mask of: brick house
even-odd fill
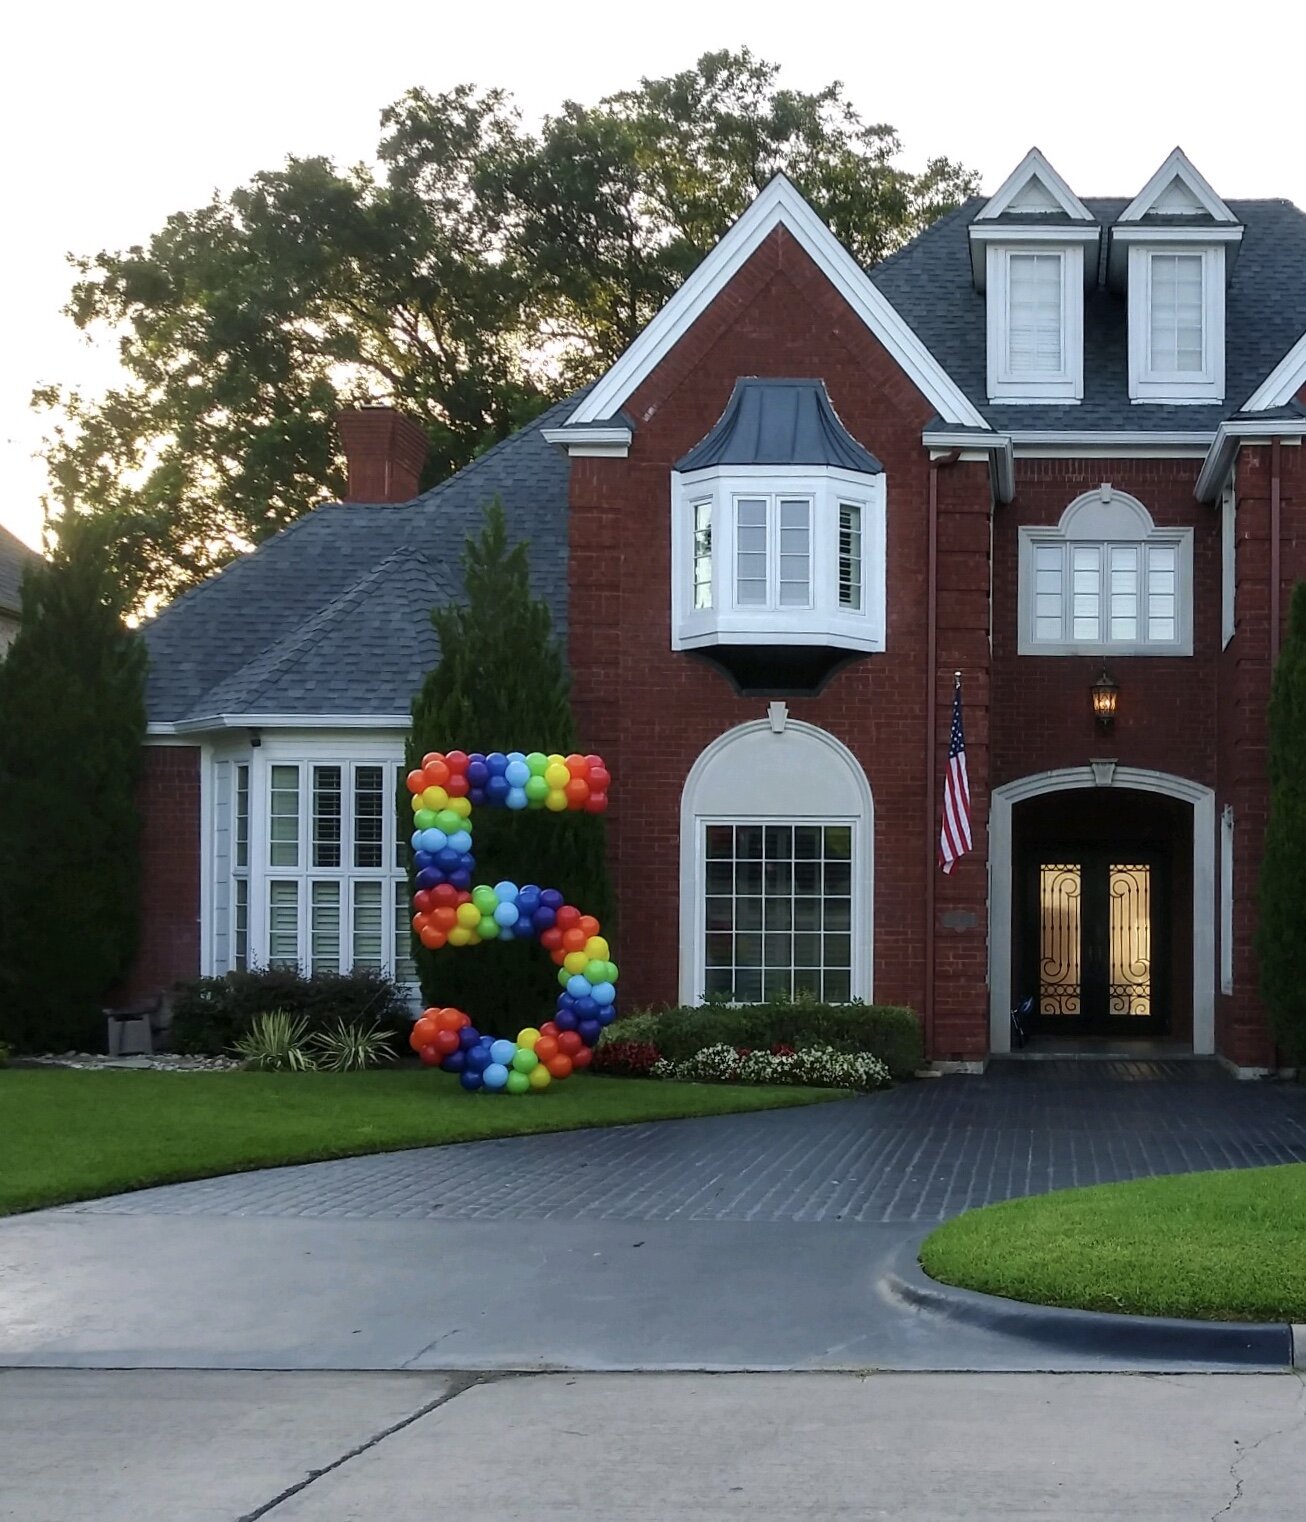
[[[23,575],[29,562],[35,558],[35,552],[6,529],[0,526],[0,657],[4,654],[17,632],[21,617],[21,590]]]
[[[1266,808],[1264,709],[1291,585],[1306,572],[1306,215],[1284,201],[1223,201],[1178,149],[1133,199],[1080,199],[1035,149],[989,200],[973,199],[871,271],[861,270],[787,180],[777,177],[607,375],[430,492],[416,494],[424,443],[413,425],[385,408],[343,416],[351,500],[320,508],[165,611],[153,624],[146,824],[147,930],[134,980],[141,990],[202,971],[280,960],[335,967],[365,961],[411,977],[403,867],[392,807],[410,694],[436,655],[426,609],[457,592],[457,552],[488,499],[499,496],[569,648],[580,733],[615,772],[610,841],[619,902],[640,907],[618,938],[624,1004],[767,996],[804,986],[828,998],[907,1003],[921,1012],[934,1061],[971,1066],[1009,1049],[1011,1005],[1032,997],[1035,1040],[1098,1043],[1162,1039],[1253,1073],[1275,1064],[1252,962],[1255,886]],[[956,672],[961,674],[975,848],[945,877],[934,862]],[[1110,691],[1114,721],[1094,713]]]

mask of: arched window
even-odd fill
[[[825,730],[779,717],[734,728],[708,746],[691,770],[681,802],[681,999],[691,1005],[711,996],[743,1003],[807,993],[831,1003],[872,997],[873,802],[867,778],[849,750]]]
[[[1070,503],[1056,527],[1019,528],[1019,653],[1053,655],[1107,652],[1117,654],[1186,655],[1192,653],[1192,528],[1158,528],[1141,501],[1106,484]]]

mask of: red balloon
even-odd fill
[[[434,898],[430,889],[420,889],[413,895],[413,906],[417,912],[425,914],[435,907],[439,900]]]
[[[447,1055],[459,1049],[460,1043],[458,1031],[449,1029],[441,1029],[436,1035],[432,1044],[442,1055]]]
[[[562,966],[568,953],[567,948],[560,946],[550,951],[550,956],[555,965]]]
[[[563,930],[556,925],[543,931],[540,936],[540,944],[549,951],[553,951],[561,947],[563,942]]]
[[[563,1031],[557,1038],[559,1052],[571,1058],[582,1049],[583,1043],[579,1033],[575,1031]]]
[[[449,882],[439,884],[427,891],[434,906],[456,906],[459,900],[458,895],[459,891]]]
[[[556,1037],[559,1033],[559,1028],[555,1021],[547,1021],[539,1027],[542,1036],[551,1037]]]
[[[469,793],[470,785],[466,776],[460,773],[452,773],[444,785],[450,798],[463,797]]]
[[[600,792],[592,792],[584,805],[585,812],[596,813],[606,812],[608,805],[608,798],[606,793]]]
[[[595,753],[591,753],[584,758],[588,768],[592,770],[597,767],[603,767],[604,763],[602,757]]]
[[[444,759],[440,752],[429,752],[424,754],[422,761],[423,768],[435,761]]]
[[[467,753],[456,750],[446,754],[444,759],[452,775],[465,774],[469,760]]]
[[[593,1060],[593,1052],[591,1048],[582,1045],[581,1049],[573,1055],[572,1060],[574,1069],[581,1070],[588,1068]]]
[[[422,1046],[418,1051],[418,1055],[422,1063],[429,1066],[437,1066],[442,1060],[442,1053],[433,1045]]]
[[[600,765],[591,768],[588,774],[588,779],[591,790],[606,793],[611,781],[611,775],[604,766]]]
[[[564,905],[557,910],[555,921],[555,927],[559,930],[564,932],[578,924],[581,918],[581,912],[572,905]]]
[[[572,1058],[560,1053],[545,1064],[548,1071],[554,1079],[564,1079],[571,1074],[573,1067]]]

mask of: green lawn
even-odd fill
[[[964,1214],[933,1232],[919,1254],[926,1272],[940,1281],[1030,1302],[1102,1311],[1224,1320],[1306,1322],[1306,1163],[1266,1168],[1175,1176],[1067,1191],[1007,1202]]]
[[[846,1097],[841,1091],[784,1087],[740,1087],[579,1076],[527,1097],[467,1095],[450,1075],[422,1070],[293,1074],[67,1070],[46,1068],[0,1070],[0,1214],[165,1183],[268,1166],[485,1138],[799,1105]]]

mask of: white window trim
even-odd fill
[[[1223,400],[1225,384],[1225,323],[1224,319],[1225,253],[1223,245],[1199,246],[1179,242],[1129,244],[1128,297],[1129,396],[1134,403],[1198,404]],[[1150,366],[1152,256],[1191,255],[1202,259],[1204,368],[1201,374],[1155,372]]]
[[[1236,631],[1236,568],[1237,543],[1236,528],[1236,483],[1232,478],[1223,491],[1221,501],[1222,599],[1222,649],[1227,648]]]
[[[1234,812],[1231,805],[1226,805],[1221,814],[1220,848],[1220,987],[1222,993],[1231,994],[1234,990]]]
[[[1192,655],[1193,528],[1157,528],[1141,501],[1106,484],[1072,501],[1056,526],[1019,526],[1018,531],[1018,654],[1038,656],[1094,655],[1168,657]],[[1049,544],[1062,547],[1077,543],[1104,545],[1128,543],[1175,546],[1177,570],[1176,606],[1177,638],[1172,644],[1143,640],[1041,641],[1034,638],[1033,572],[1036,546]]]
[[[885,649],[886,484],[884,474],[872,475],[830,467],[734,466],[671,474],[671,648],[680,651],[723,645],[813,645],[873,652]],[[809,607],[735,606],[735,499],[742,495],[811,499],[811,598]],[[839,605],[839,503],[855,503],[862,508],[862,608],[856,611]],[[711,608],[694,608],[693,518],[695,505],[712,500],[712,555]]]
[[[1018,404],[1077,401],[1083,398],[1083,243],[1013,242],[988,245],[986,252],[987,276],[987,380],[989,401]],[[1009,321],[1009,272],[1011,256],[1032,255],[1055,255],[1061,259],[1062,368],[1058,374],[1020,375],[1007,369]]]

